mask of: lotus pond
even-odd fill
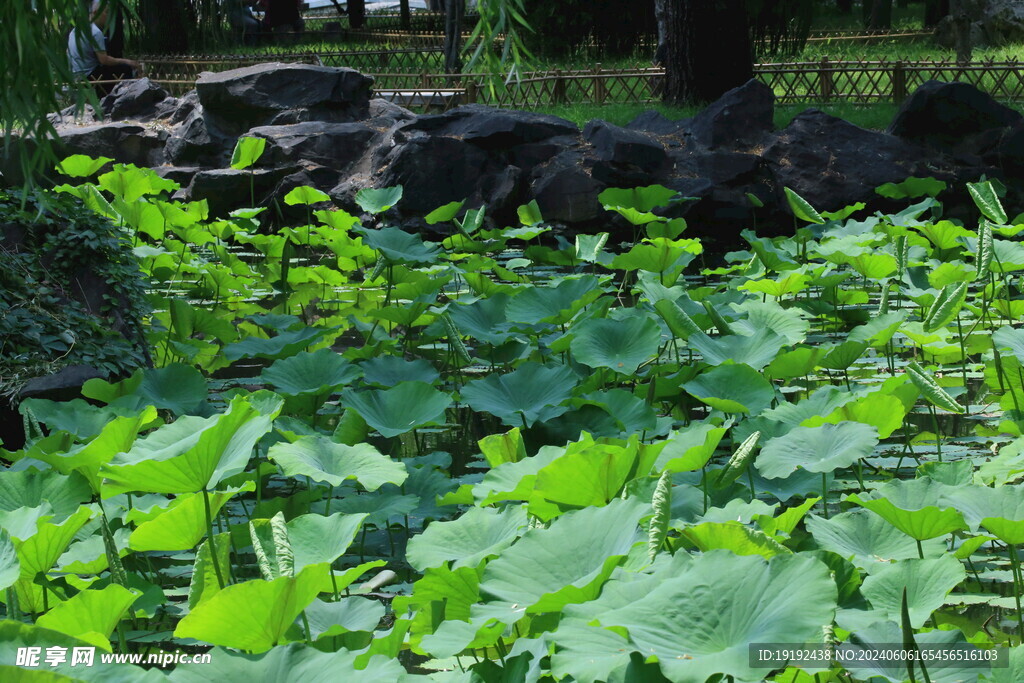
[[[295,189],[285,201],[307,214],[305,223],[271,232],[260,226],[262,209],[239,209],[226,218],[209,217],[205,204],[171,201],[176,185],[151,171],[78,156],[62,161],[62,172],[81,181],[60,187],[123,228],[148,279],[154,311],[146,332],[155,366],[121,381],[90,380],[75,401],[24,400],[27,445],[0,455],[11,466],[0,472],[0,670],[7,681],[44,673],[58,680],[392,681],[419,678],[474,681],[679,681],[1020,680],[1024,675],[1024,587],[1018,548],[1024,541],[1024,334],[1023,221],[1008,218],[993,181],[968,186],[978,210],[969,225],[943,218],[940,181],[919,178],[877,189],[907,207],[890,215],[869,215],[858,205],[821,213],[792,192],[793,235],[769,240],[744,231],[749,247],[708,268],[699,240],[685,238],[686,221],[659,216],[679,196],[659,186],[603,192],[604,207],[635,226],[636,239],[623,243],[605,233],[553,239],[534,202],[520,208],[517,227],[486,228],[483,212],[446,204],[427,218],[452,234],[436,244],[388,223],[385,213],[401,199],[401,187],[359,193],[360,217],[322,205],[329,197],[311,188]],[[754,667],[748,648],[767,643],[999,649],[1002,666],[948,662],[909,667],[900,662],[786,662]],[[14,667],[19,647],[84,647],[115,653],[206,653],[210,664],[167,668],[44,661],[34,672]],[[243,139],[233,165],[246,169],[262,150]]]

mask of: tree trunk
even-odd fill
[[[461,51],[462,47],[461,40],[461,34],[464,16],[465,0],[445,0],[445,41],[444,45],[445,63],[445,71],[449,74],[455,74],[460,73],[462,68]]]
[[[862,5],[864,26],[868,30],[878,31],[890,29],[892,24],[892,10],[893,0],[864,0]]]
[[[409,0],[400,0],[400,28],[405,31],[411,31],[411,17]]]
[[[970,30],[971,22],[970,11],[965,0],[951,0],[951,12],[955,34],[955,40],[956,60],[959,65],[965,65],[971,61],[972,49]]]
[[[728,90],[741,85],[753,77],[753,47],[750,34],[745,0],[670,0],[665,2],[667,31],[666,72],[664,97],[667,102],[682,104],[709,102],[716,99]]]
[[[939,21],[950,13],[950,4],[949,0],[925,0],[924,25],[927,28],[935,27]]]
[[[124,56],[124,26],[126,10],[124,6],[123,0],[111,0],[109,14],[108,23],[106,29],[106,50],[109,55],[113,57],[120,58]]]
[[[656,64],[662,63],[663,59],[659,57],[667,50],[668,32],[668,5],[671,0],[655,0],[655,18],[657,30],[657,46],[656,55],[653,61]]]
[[[143,42],[149,52],[159,54],[183,54],[188,52],[189,48],[187,25],[183,2],[176,0],[139,0],[139,15],[143,30]]]
[[[347,4],[349,20],[349,25],[351,29],[362,29],[365,25],[365,0],[349,0]]]

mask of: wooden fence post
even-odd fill
[[[597,62],[592,69],[593,75],[593,96],[595,104],[604,104],[607,94],[606,84],[601,74],[601,64]]]
[[[556,73],[553,90],[553,99],[556,104],[565,104],[567,100],[566,86],[566,82],[560,69],[555,72]]]
[[[823,57],[820,62],[819,69],[819,96],[822,101],[827,101],[832,98],[834,90],[833,75],[830,63],[827,57]]]
[[[892,80],[892,94],[893,102],[898,105],[902,103],[907,95],[907,91],[906,72],[902,60],[898,60],[893,63]]]
[[[477,86],[476,81],[470,80],[466,82],[465,89],[465,97],[466,103],[471,104],[476,103],[477,99]]]

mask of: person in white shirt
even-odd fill
[[[110,56],[106,50],[106,40],[103,34],[108,18],[107,4],[110,0],[95,0],[91,7],[91,15],[90,36],[77,29],[71,31],[68,38],[68,57],[71,69],[75,76],[97,82],[94,87],[99,95],[105,95],[113,88],[113,84],[102,82],[108,81],[135,78],[137,72],[141,72],[141,66],[137,61]]]

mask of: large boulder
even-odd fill
[[[163,147],[167,138],[167,132],[127,122],[114,122],[114,123],[79,126],[74,125],[58,126],[57,131],[61,139],[61,153],[68,155],[75,154],[82,154],[95,157],[106,156],[117,162],[152,167],[161,165],[164,161]]]
[[[376,185],[382,187],[402,185],[405,191],[399,208],[405,214],[425,214],[444,204],[469,198],[471,204],[486,203],[492,212],[501,208],[493,205],[499,197],[492,197],[489,191],[502,183],[491,177],[497,174],[506,174],[506,164],[493,158],[477,146],[453,137],[420,136],[410,137],[404,144],[399,145],[387,155]],[[505,188],[503,193],[505,200],[516,193]]]
[[[695,116],[690,125],[690,132],[694,140],[700,145],[711,148],[727,147],[739,148],[756,144],[774,129],[774,93],[767,85],[753,79],[743,85],[728,91],[717,100]]]
[[[930,176],[936,173],[926,165],[927,158],[919,148],[897,137],[864,129],[815,109],[810,109],[795,117],[788,127],[778,132],[762,154],[775,176],[779,190],[784,187],[791,188],[820,210],[834,210],[859,201],[872,199],[874,187],[890,182],[900,182],[911,176]]]
[[[536,200],[545,219],[571,224],[588,223],[604,213],[597,196],[605,187],[588,172],[578,151],[568,150],[553,158],[549,163],[535,169],[529,195]]]
[[[633,167],[649,173],[657,173],[668,163],[668,157],[665,147],[661,142],[641,132],[620,127],[602,120],[591,120],[584,129],[582,137],[593,145],[595,153],[600,160],[619,166]]]
[[[970,23],[967,27],[973,46],[997,46],[1024,42],[1024,4],[1019,0],[959,0],[965,5],[964,10]],[[943,18],[936,27],[935,38],[936,42],[944,47],[953,48],[956,44],[956,22],[954,16],[950,15]]]
[[[443,114],[422,116],[403,127],[406,132],[419,131],[436,136],[454,137],[488,150],[504,150],[523,144],[534,143],[558,136],[579,134],[579,128],[571,122],[554,116],[530,112],[503,110],[483,105],[463,105]]]
[[[296,64],[268,63],[217,73],[205,73],[195,82],[199,100],[207,112],[224,131],[238,135],[254,127],[264,125],[285,125],[308,121],[349,122],[367,118],[373,79],[352,69]]]
[[[903,104],[886,132],[903,139],[944,151],[971,150],[977,137],[991,130],[1009,127],[1022,120],[1021,113],[998,102],[972,85],[958,82],[927,81],[911,94]]]
[[[165,156],[168,162],[177,165],[201,164],[207,166],[221,166],[227,162],[235,144],[236,138],[221,131],[217,125],[206,115],[203,106],[191,107],[184,105],[190,111],[183,122],[172,130],[165,148]]]
[[[263,165],[276,165],[304,160],[343,171],[363,156],[378,132],[363,123],[331,123],[307,122],[283,126],[264,126],[251,129],[247,136],[267,139],[267,145],[259,163]]]
[[[128,119],[136,119],[151,118],[157,111],[157,105],[164,100],[169,97],[169,93],[163,88],[147,78],[141,78],[119,82],[101,102],[101,106],[105,118],[112,121]]]
[[[207,200],[211,216],[227,216],[231,210],[252,205],[251,198],[254,194],[257,204],[271,193],[284,177],[296,169],[286,168],[236,170],[232,168],[205,170],[195,173],[184,193],[185,198],[191,201]]]

